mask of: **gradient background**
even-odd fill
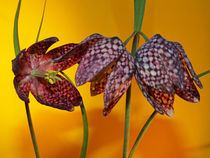
[[[138,147],[133,158],[205,158],[210,157],[210,105],[209,101],[210,93],[210,76],[205,76],[201,78],[204,88],[200,90],[201,102],[196,104],[189,103],[176,96],[174,105],[175,111],[174,117],[170,118],[166,116],[157,115]],[[57,37],[61,40],[52,46],[55,47],[72,42],[79,42],[91,34],[98,33],[109,37],[114,36],[118,36],[124,41],[132,33],[133,27],[133,0],[48,0],[40,40],[53,36]],[[178,0],[174,1],[158,0],[148,0],[146,4],[144,21],[142,31],[150,37],[157,33],[159,33],[168,40],[180,42],[183,46],[197,73],[201,73],[209,68],[210,46],[209,40],[210,34],[210,0]],[[35,157],[28,127],[24,104],[18,97],[13,86],[13,77],[11,61],[15,57],[13,45],[13,27],[14,17],[18,2],[18,0],[1,1],[0,9],[1,35],[0,41],[1,45],[1,56],[0,60],[1,72],[1,88],[0,95],[1,99],[0,124],[0,157],[9,158],[31,158]],[[30,95],[30,107],[36,135],[41,156],[44,158],[79,158],[83,135],[82,130],[82,122],[80,108],[76,108],[72,113],[41,105]],[[87,112],[89,124],[89,143],[87,155],[88,158],[116,158],[121,157],[123,148],[124,115],[125,103],[125,94],[108,117],[102,117],[103,101],[103,94],[95,97],[90,97],[89,88],[89,83],[78,88],[83,98]],[[23,0],[20,13],[19,26],[20,45],[21,49],[29,47],[35,40],[40,22],[44,0]],[[142,95],[135,81],[133,79],[132,94],[131,124],[130,141],[130,148],[133,143],[139,131],[153,110],[151,106]],[[75,66],[66,72],[73,80],[77,66]],[[126,47],[130,50],[131,43]],[[142,38],[140,42],[145,42]]]

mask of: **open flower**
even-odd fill
[[[15,74],[14,83],[15,88],[18,95],[22,100],[28,103],[29,101],[29,90],[39,102],[42,104],[65,110],[71,111],[75,108],[73,107],[82,104],[82,99],[79,93],[75,87],[68,81],[57,73],[64,70],[74,64],[80,60],[79,56],[75,55],[74,51],[71,52],[73,53],[64,59],[60,58],[71,51],[78,45],[74,44],[69,44],[53,49],[46,53],[47,49],[54,43],[58,41],[57,37],[52,37],[36,43],[31,46],[26,50],[22,50],[12,62],[12,66],[14,74]]]
[[[87,49],[84,55],[79,64],[76,74],[75,80],[77,86],[81,85],[87,82],[91,82],[91,95],[96,95],[104,92],[104,106],[103,115],[107,115],[118,101],[130,85],[134,70],[134,59],[130,54],[125,48],[121,40],[117,37],[109,38],[96,34],[94,34],[86,39],[92,38],[93,40],[96,36],[98,40]],[[83,44],[86,40],[82,42]]]
[[[159,35],[158,34],[154,36],[141,47],[136,51],[136,55],[135,64],[136,68],[135,77],[141,90],[146,98],[155,109],[155,110],[161,114],[166,114],[169,116],[173,116],[174,112],[173,108],[174,96],[175,93],[184,99],[190,102],[200,102],[200,97],[199,93],[196,88],[193,81],[194,80],[198,87],[202,88],[202,84],[195,73],[191,64],[188,58],[181,45],[176,42],[172,42],[168,41]]]

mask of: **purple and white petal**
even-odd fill
[[[118,60],[125,48],[124,47],[122,42],[119,38],[115,37],[111,38],[105,38],[105,37],[99,40],[90,47],[88,49],[86,53],[80,62],[79,66],[77,70],[75,79],[76,83],[77,86],[81,85],[92,80],[95,77],[102,71],[108,67],[111,64],[117,60]]]
[[[104,96],[104,107],[105,105],[103,112],[104,115],[107,115],[115,105],[127,89],[130,86],[134,71],[134,60],[132,56],[129,52],[125,50],[118,61],[114,71],[112,71],[107,81],[107,83],[105,87]]]
[[[184,60],[188,69],[190,72],[192,76],[194,81],[195,81],[198,86],[198,87],[202,89],[203,87],[201,82],[194,71],[194,70],[191,63],[188,58],[187,55],[184,50],[182,46],[177,42],[173,42],[173,43],[176,47],[177,48],[179,53],[180,53]]]

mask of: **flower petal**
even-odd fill
[[[105,109],[104,107],[103,114],[106,116],[108,114],[118,101],[131,84],[131,80],[133,76],[134,68],[134,60],[131,54],[125,50],[118,61],[116,66],[114,69],[114,71],[112,71],[107,81],[107,83],[105,87],[104,96],[104,103]]]
[[[77,70],[75,79],[76,83],[77,87],[78,86],[90,81],[99,74],[102,70],[107,68],[110,64],[118,59],[124,50],[124,47],[122,41],[118,38],[117,37],[109,38],[103,37],[103,38],[99,40],[90,47],[88,48],[86,53],[80,62],[79,66]]]
[[[194,70],[191,63],[188,58],[187,55],[184,50],[182,46],[177,42],[173,42],[176,47],[177,48],[180,55],[179,57],[181,58],[182,62],[187,67],[190,72],[192,76],[194,81],[195,81],[198,86],[198,87],[202,89],[203,88],[202,84],[194,71]]]
[[[30,71],[29,70],[31,67],[30,57],[29,54],[26,53],[25,49],[23,50],[19,53],[18,54],[14,60],[12,60],[12,69],[15,75],[28,75],[26,74]]]
[[[90,89],[91,93],[91,96],[95,96],[104,92],[105,87],[107,80],[109,76],[110,75],[105,76],[103,79],[99,80],[91,81]]]
[[[29,103],[29,97],[28,99],[30,86],[30,81],[29,81],[30,79],[24,76],[17,75],[19,76],[15,76],[14,81],[13,79],[14,86],[19,97],[19,98],[27,103]]]
[[[145,83],[147,85],[161,92],[173,94],[174,92],[174,85],[179,88],[183,90],[184,86],[183,82],[184,78],[183,71],[180,66],[181,62],[178,56],[178,53],[176,49],[173,45],[172,42],[170,42],[166,40],[159,35],[158,34],[154,36],[141,47],[136,51],[136,59],[135,64],[138,70],[139,74]]]
[[[104,36],[97,34],[93,34],[84,40],[79,44],[77,45],[66,53],[58,57],[53,60],[54,64],[53,65],[54,69],[56,69],[60,68],[60,70],[64,70],[79,62],[86,52],[89,47],[90,47],[100,39]]]
[[[174,113],[173,106],[174,98],[174,94],[169,94],[158,91],[151,87],[150,87],[144,83],[140,76],[138,70],[135,74],[136,79],[139,86],[143,94],[149,102],[155,109],[155,110],[161,114],[166,114],[171,117],[172,117]]]
[[[113,61],[115,62],[112,62],[109,66],[104,69],[91,80],[91,84],[90,88],[91,92],[91,96],[94,96],[104,92],[105,86],[107,82],[107,78],[108,79],[110,74],[114,69],[117,63],[117,61]]]
[[[48,38],[44,40],[38,42],[30,46],[27,50],[27,52],[29,52],[31,54],[41,55],[45,54],[45,53],[49,47],[53,44],[58,41],[58,38],[54,37],[50,37],[52,38]]]
[[[73,111],[74,110],[74,106],[77,106],[81,104],[82,103],[82,99],[78,91],[71,83],[61,76],[58,75],[58,77],[62,79],[62,81],[58,81],[58,79],[55,84],[51,84],[46,80],[42,78],[38,78],[34,79],[32,84],[31,85],[31,91],[34,96],[37,100],[39,102],[42,104],[54,107],[55,108],[61,109],[69,111]]]
[[[48,54],[45,55],[47,59],[48,58],[54,59],[60,57],[62,55],[66,54],[67,53],[77,46],[77,44],[71,43],[69,44],[67,44],[53,49],[46,53]]]
[[[187,69],[184,65],[184,63],[182,63],[182,67],[185,71],[184,72],[184,77],[185,75],[184,79],[185,87],[183,90],[179,90],[181,89],[175,87],[175,90],[176,94],[177,94],[182,98],[190,102],[199,102],[200,100],[200,95],[196,87],[193,82],[193,80],[190,76],[190,75],[187,70]]]

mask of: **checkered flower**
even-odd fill
[[[53,49],[46,53],[47,49],[54,43],[58,41],[57,37],[52,37],[36,43],[31,46],[27,49],[22,50],[12,62],[12,66],[14,74],[15,74],[14,83],[15,88],[18,95],[22,100],[28,103],[29,101],[29,90],[33,94],[37,101],[42,104],[65,110],[72,111],[74,107],[80,105],[82,101],[82,99],[79,93],[75,87],[68,81],[60,75],[59,76],[58,72],[66,69],[80,60],[80,55],[82,55],[82,48],[78,52],[79,47],[75,48],[78,45],[74,44],[69,44]],[[77,53],[76,55],[75,50]]]
[[[130,85],[134,70],[134,59],[130,54],[125,48],[121,40],[117,37],[109,38],[96,34],[90,36],[84,41],[82,43],[86,43],[87,39],[93,39],[97,38],[97,41],[89,47],[80,62],[76,74],[75,80],[77,86],[81,85],[87,82],[91,82],[90,91],[91,89],[91,95],[93,96],[104,92],[104,106],[103,115],[107,115],[119,100],[124,93]]]
[[[200,89],[202,88],[202,84],[195,73],[191,64],[184,50],[180,44],[176,42],[172,42],[168,41],[159,35],[158,34],[154,36],[141,47],[136,51],[136,55],[135,64],[136,68],[135,73],[135,77],[141,90],[146,98],[155,109],[155,110],[161,114],[166,114],[169,116],[173,116],[174,112],[173,108],[174,96],[175,93],[184,99],[190,102],[200,102],[200,97],[199,93],[194,84],[193,79]]]

